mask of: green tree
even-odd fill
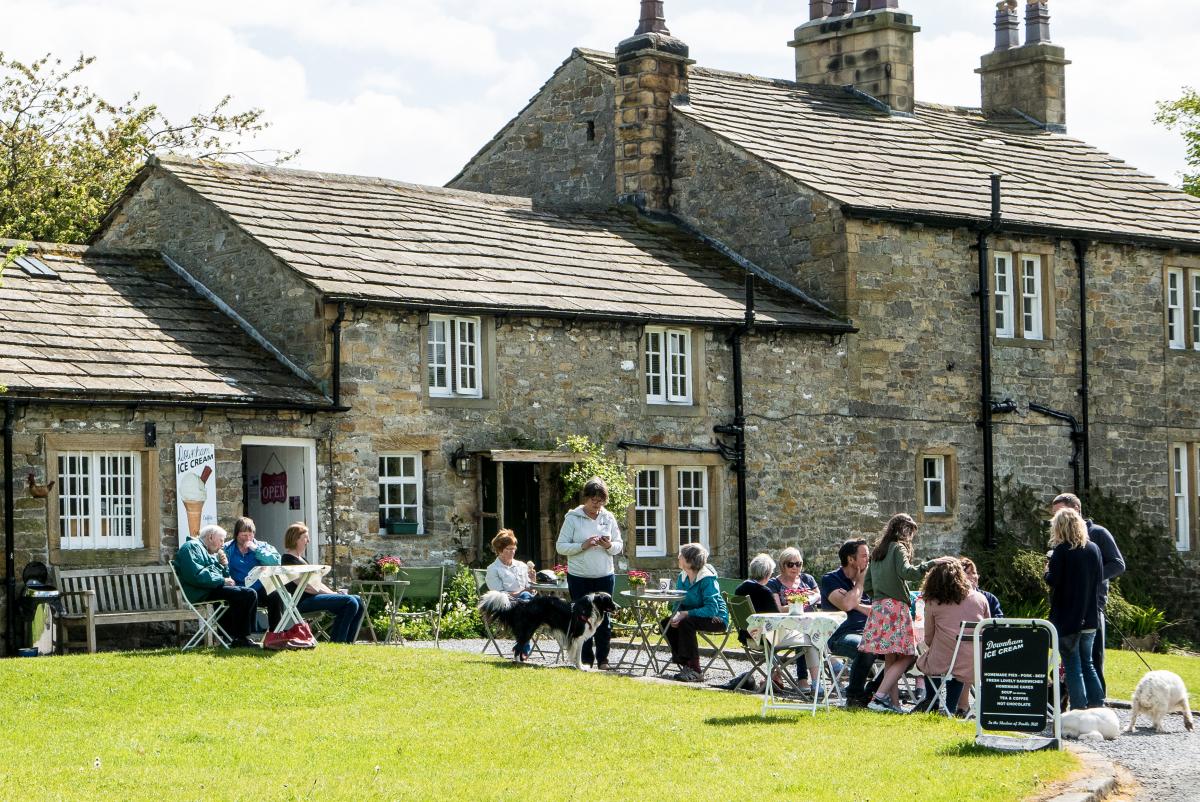
[[[0,55],[0,238],[82,243],[144,162],[155,151],[169,151],[201,158],[237,158],[278,163],[295,155],[274,150],[250,150],[243,145],[267,127],[261,108],[233,112],[228,95],[209,110],[182,122],[171,122],[155,105],[142,103],[137,95],[122,103],[109,103],[79,81],[79,77],[95,59],[83,56],[67,65],[49,55],[27,64]]]
[[[1180,131],[1185,141],[1187,162],[1190,167],[1200,169],[1200,94],[1194,89],[1185,87],[1182,96],[1176,100],[1159,102],[1155,122],[1169,129]],[[1190,194],[1200,196],[1200,171],[1183,174],[1183,189]]]
[[[568,505],[578,504],[581,493],[587,481],[597,476],[603,479],[608,486],[609,494],[607,509],[615,515],[619,521],[623,521],[628,509],[634,502],[634,490],[628,469],[618,461],[606,456],[603,445],[591,442],[587,436],[575,435],[559,441],[558,445],[579,456],[578,461],[570,465],[562,474],[563,500]]]

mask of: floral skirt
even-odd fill
[[[913,625],[908,605],[888,597],[873,603],[871,611],[864,629],[859,650],[866,653],[916,655],[916,648]]]

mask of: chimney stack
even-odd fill
[[[668,211],[671,167],[668,146],[672,98],[688,94],[689,49],[685,43],[671,36],[666,24],[662,0],[641,0],[640,23],[633,36],[618,43],[616,50],[618,80],[615,99],[616,129],[615,178],[618,202],[630,202],[649,211]]]
[[[981,67],[975,71],[982,77],[982,109],[985,116],[1006,115],[1018,112],[1037,121],[1049,130],[1066,131],[1065,89],[1065,67],[1071,62],[1065,58],[1065,49],[1050,42],[1048,0],[1026,0],[1025,29],[1025,45],[1019,46],[1017,0],[1002,0],[997,4],[996,25],[996,49],[982,57]]]
[[[894,111],[910,113],[914,110],[914,65],[913,46],[914,34],[920,30],[913,22],[911,15],[899,10],[897,0],[834,0],[827,2],[812,0],[810,4],[810,21],[795,29],[795,39],[788,45],[796,49],[796,81],[800,83],[831,85],[851,85],[884,103]]]

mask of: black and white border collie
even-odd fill
[[[518,643],[530,641],[537,628],[547,627],[571,665],[582,670],[581,652],[584,642],[591,638],[605,617],[616,609],[610,594],[602,592],[588,594],[572,604],[561,599],[546,595],[539,595],[526,602],[514,600],[509,594],[501,591],[489,591],[483,595],[478,605],[481,613],[501,622],[510,630]]]

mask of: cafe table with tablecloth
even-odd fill
[[[778,659],[777,650],[787,635],[795,633],[802,637],[799,643],[791,638],[787,648],[809,645],[818,649],[820,657],[820,664],[824,665],[828,652],[828,639],[846,619],[845,612],[805,612],[801,613],[756,613],[747,617],[747,629],[751,636],[759,638],[766,656],[766,670],[768,678],[772,677]],[[818,706],[829,707],[829,694],[821,700],[815,691],[811,703],[801,703],[785,700],[775,694],[774,682],[768,680],[765,684],[762,712],[764,718],[768,710],[790,709],[801,710],[810,709],[814,715]]]

